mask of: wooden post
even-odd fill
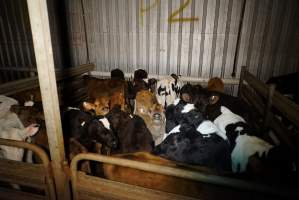
[[[31,28],[32,32],[35,55],[37,66],[39,80],[41,92],[46,123],[47,132],[50,150],[51,159],[57,195],[57,200],[70,200],[70,190],[69,181],[64,171],[65,157],[64,146],[61,123],[59,107],[54,65],[53,55],[50,32],[47,5],[46,0],[27,0]]]

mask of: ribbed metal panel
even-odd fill
[[[36,69],[36,65],[33,47],[32,37],[26,0],[0,0],[0,68],[1,72],[0,81],[3,82],[24,78],[30,76],[28,72]],[[61,17],[61,13],[66,13],[62,3],[57,0],[48,0],[48,7],[50,15],[50,22],[54,59],[56,68],[60,68],[68,64],[66,57],[70,55],[64,53],[67,49],[64,41],[68,40],[63,38],[60,27],[63,20]],[[66,32],[67,29],[66,24],[64,27]],[[10,71],[17,71],[14,73]]]
[[[164,75],[174,73],[185,76],[206,78],[216,76],[230,78],[235,64],[237,68],[237,77],[242,65],[247,65],[252,73],[265,80],[274,75],[290,73],[299,70],[299,1],[293,0],[137,0],[48,0],[54,58],[56,67],[67,67],[71,61],[72,66],[92,62],[96,63],[97,71],[108,72],[112,69],[117,67],[129,73],[138,68],[146,69],[150,74]],[[28,70],[35,67],[35,63],[26,0],[0,0],[0,68]],[[243,23],[240,23],[243,5],[245,5]],[[168,19],[172,16],[172,21]],[[7,76],[11,76],[9,71]]]
[[[126,72],[131,72],[137,68],[144,68],[152,74],[165,74],[176,73],[184,76],[199,77],[207,77],[218,76],[230,79],[235,59],[238,75],[242,65],[247,65],[252,73],[264,80],[273,75],[282,74],[298,71],[298,57],[296,53],[298,46],[298,1],[294,0],[242,0],[139,0],[82,0],[86,23],[87,44],[90,54],[90,61],[95,62],[98,71],[108,72],[112,69],[117,67]],[[71,38],[73,65],[83,64],[87,61],[81,0],[67,0],[69,26]],[[238,35],[239,25],[243,3],[245,3],[245,11],[240,35]],[[169,16],[174,14],[183,4],[187,5],[176,14],[174,19],[179,18],[177,23],[168,20]],[[185,21],[184,18],[193,18],[193,21]],[[238,36],[241,44],[236,45]]]

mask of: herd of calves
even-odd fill
[[[91,152],[172,166],[176,163],[181,163],[204,166],[218,171],[255,175],[255,177],[266,177],[278,181],[292,176],[296,169],[293,155],[285,147],[272,144],[262,138],[262,133],[258,132],[252,124],[256,120],[256,115],[245,102],[238,98],[225,94],[223,82],[218,78],[211,78],[206,89],[200,85],[182,84],[178,76],[174,75],[159,80],[148,79],[146,70],[136,70],[132,82],[125,81],[122,71],[116,69],[111,72],[111,79],[98,79],[85,74],[84,78],[88,99],[76,108],[72,107],[65,108],[61,115],[66,154],[68,159],[72,159],[75,155],[81,152]],[[0,95],[0,138],[19,140],[34,143],[47,150],[48,146],[43,113],[41,107],[35,102],[19,102],[12,98]],[[25,154],[23,149],[8,147],[0,145],[0,157],[19,161],[24,160],[26,154],[26,162],[38,162],[38,158],[28,153]],[[106,176],[113,179],[110,168],[106,166]],[[89,165],[88,173],[93,173],[93,169]]]

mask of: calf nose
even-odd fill
[[[116,148],[117,146],[117,141],[113,141],[111,145],[113,147],[111,148]]]
[[[155,113],[153,116],[154,119],[157,120],[161,120],[162,118],[161,114],[159,113]]]

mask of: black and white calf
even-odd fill
[[[68,143],[70,138],[74,138],[81,144],[90,152],[94,151],[94,143],[96,142],[111,148],[116,148],[118,144],[118,140],[117,137],[111,129],[109,121],[105,117],[99,116],[95,117],[88,113],[75,108],[71,108],[63,114],[63,130],[65,139],[66,147],[67,148],[69,147]],[[71,153],[71,149],[67,149],[68,153]]]
[[[177,97],[178,99],[180,92],[182,85],[181,81],[180,81],[178,76],[174,74],[173,74],[172,75],[166,78],[162,79],[157,82],[156,91],[156,95],[158,102],[166,108],[166,107],[174,102]]]
[[[293,156],[291,152],[287,152],[282,146],[275,146],[255,135],[258,135],[247,123],[242,117],[234,113],[225,106],[221,106],[220,110],[221,114],[214,120],[214,124],[218,127],[220,131],[225,133],[230,143],[231,153],[232,167],[232,171],[236,173],[245,172],[249,169],[254,172],[259,171],[253,164],[249,163],[252,159],[258,160],[261,164],[258,168],[265,168],[263,174],[269,171],[273,171],[273,173],[268,177],[273,178],[273,176],[280,178],[295,173],[296,169],[295,157]],[[268,168],[264,167],[267,166]]]
[[[268,154],[269,150],[273,148],[273,146],[267,142],[255,136],[253,131],[250,128],[244,119],[240,116],[232,112],[226,106],[221,106],[220,110],[221,114],[214,120],[214,124],[218,127],[221,132],[225,133],[229,141],[231,147],[231,151],[232,167],[233,172],[245,172],[247,167],[248,161],[251,156],[258,154],[260,157],[265,154],[266,155]]]
[[[166,110],[166,117],[168,117],[167,129],[173,129],[165,134],[164,141],[153,150],[155,154],[172,160],[192,164],[197,164],[221,170],[230,170],[231,166],[229,145],[224,136],[212,122],[204,119],[202,113],[191,104],[186,103],[181,100],[176,104],[169,106]]]

